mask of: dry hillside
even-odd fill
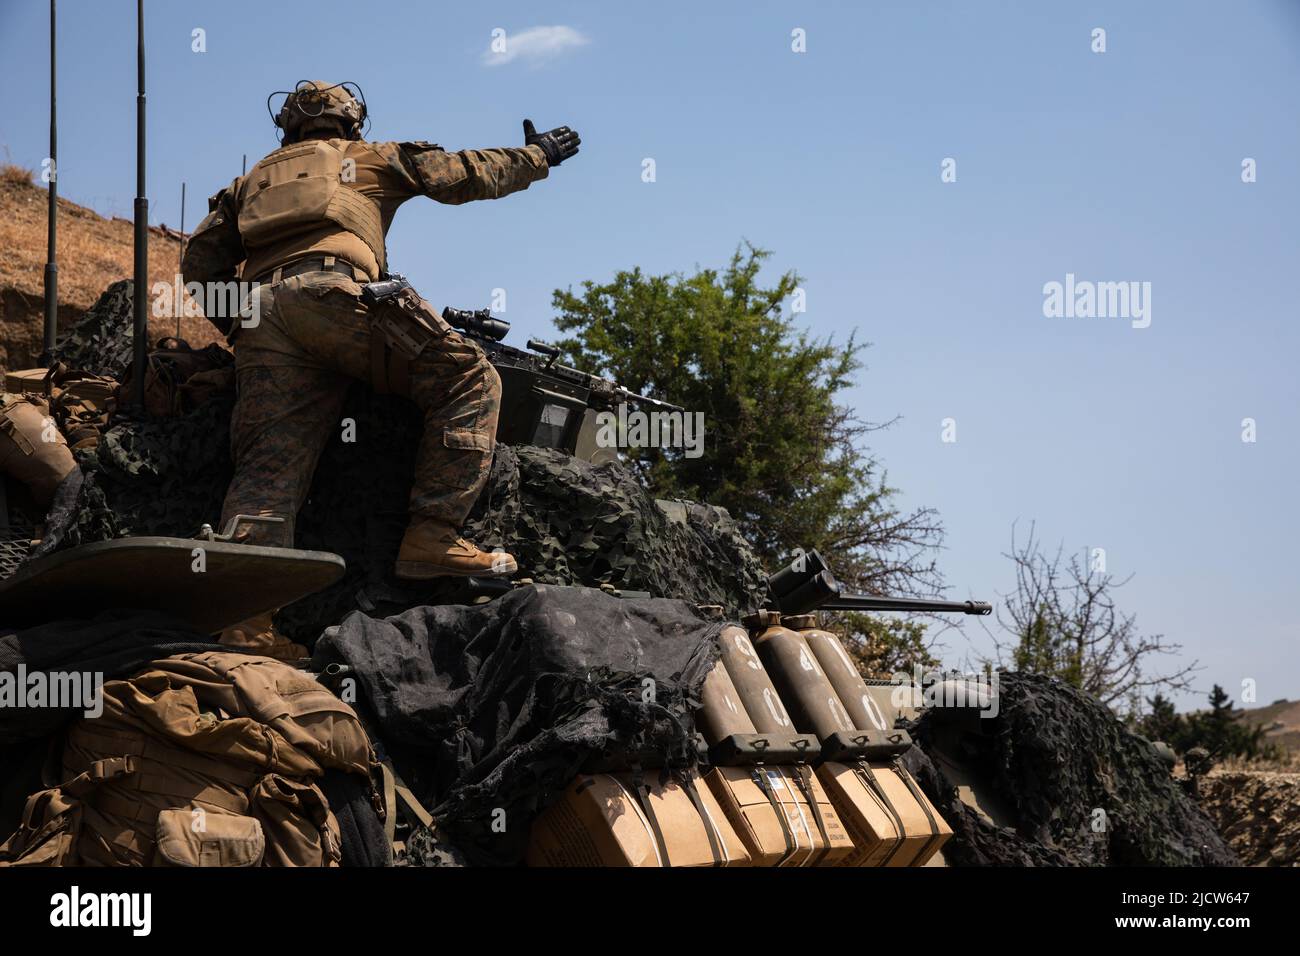
[[[34,183],[29,172],[13,165],[0,168],[0,285],[0,369],[11,370],[35,366],[41,353],[48,196],[46,189]],[[111,282],[133,276],[133,226],[129,220],[107,218],[60,197],[58,245],[59,329],[69,328]],[[179,233],[154,227],[150,229],[149,282],[172,281],[178,266]],[[196,347],[221,339],[218,333],[202,318],[181,318],[181,335]],[[150,317],[150,341],[176,333],[175,319]]]
[[[1300,755],[1300,701],[1291,701],[1283,699],[1268,705],[1242,711],[1242,720],[1250,725],[1261,726],[1265,729],[1265,742],[1276,745],[1286,752]]]
[[[1253,771],[1214,771],[1200,783],[1200,803],[1215,822],[1217,828],[1246,865],[1300,867],[1300,774]]]

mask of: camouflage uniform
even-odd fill
[[[37,504],[43,509],[49,506],[59,485],[76,467],[75,461],[61,432],[56,428],[46,403],[39,396],[2,393],[0,397],[0,476],[11,476],[26,486]]]
[[[307,495],[318,458],[333,429],[341,428],[340,415],[349,379],[372,383],[370,308],[361,300],[358,280],[377,279],[386,265],[381,236],[371,242],[330,220],[307,223],[263,243],[248,242],[239,229],[241,197],[249,195],[262,165],[295,147],[273,153],[211,201],[211,211],[189,242],[183,267],[186,281],[229,281],[242,259],[241,277],[263,280],[257,298],[257,323],[229,330],[236,354],[238,397],[230,431],[236,472],[224,503],[222,524],[238,513],[285,516],[288,534],[252,529],[245,540],[292,546],[292,521]],[[479,348],[426,309],[437,336],[410,365],[407,394],[423,412],[424,427],[410,499],[411,513],[460,526],[488,477],[499,410],[500,379]],[[347,168],[346,187],[377,207],[385,235],[398,205],[419,194],[449,204],[506,196],[548,175],[546,156],[540,146],[448,152],[428,143],[381,143],[330,138],[329,147],[339,151]],[[353,277],[341,271],[310,271],[279,280],[278,269],[295,261],[329,257],[352,266]]]
[[[305,500],[319,455],[330,435],[338,433],[348,379],[370,381],[370,320],[357,283],[339,273],[312,272],[290,278],[261,291],[260,324],[237,332],[236,343],[238,398],[230,429],[236,472],[223,506],[222,524],[237,514],[275,513],[293,517]],[[410,497],[410,512],[460,526],[488,477],[500,404],[500,378],[476,345],[447,327],[444,336],[425,349],[411,365],[407,394],[423,412],[424,426]]]

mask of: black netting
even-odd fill
[[[120,380],[132,365],[133,319],[132,280],[124,279],[111,284],[78,322],[58,339],[53,352],[53,359],[70,368],[99,375],[110,375]]]
[[[404,778],[438,821],[438,828],[474,863],[516,863],[523,857],[530,820],[565,788],[582,765],[608,754],[623,762],[634,753],[681,765],[694,764],[692,711],[703,679],[719,651],[714,637],[721,626],[702,620],[683,602],[660,599],[621,600],[594,589],[539,585],[517,589],[488,605],[420,607],[383,621],[356,612],[320,638],[313,661],[314,667],[340,662],[348,666],[362,706]]]
[[[929,710],[910,728],[917,745],[905,758],[921,785],[955,832],[943,853],[955,865],[1234,865],[1235,858],[1202,810],[1173,779],[1147,740],[1130,733],[1108,708],[1094,698],[1057,680],[1039,676],[1000,672],[1000,709],[996,717],[976,718],[944,710]],[[939,742],[953,740],[939,725],[966,720],[962,751],[956,755],[1015,815],[1015,828],[1000,828],[960,801],[932,752]]]

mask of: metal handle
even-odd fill
[[[274,524],[283,524],[287,520],[282,516],[237,514],[230,519],[221,533],[217,534],[210,523],[204,523],[196,537],[210,541],[217,541],[228,542],[232,541],[239,524],[243,522]]]

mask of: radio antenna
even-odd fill
[[[50,0],[50,142],[47,225],[47,259],[44,272],[44,293],[43,364],[52,363],[57,334],[58,282],[57,247],[57,220],[58,216],[57,197],[57,147],[56,44],[56,0]]]
[[[181,337],[181,317],[184,306],[183,271],[183,261],[186,237],[184,227],[185,223],[186,189],[186,184],[183,180],[182,185],[180,223],[180,236],[179,240],[177,280],[178,292],[177,299],[174,304],[176,311],[176,339]]]
[[[133,358],[133,404],[141,410],[144,405],[148,328],[147,323],[146,290],[148,279],[148,200],[146,196],[146,108],[145,83],[144,0],[137,0],[137,56],[138,78],[137,113],[137,188],[134,203]]]

